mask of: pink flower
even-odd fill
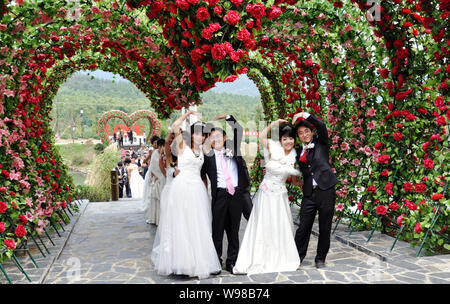
[[[361,163],[359,159],[354,159],[352,162],[353,165],[356,166],[360,166]]]
[[[345,142],[341,143],[340,147],[343,152],[344,150],[344,152],[348,150],[349,149],[349,145]]]
[[[372,107],[371,109],[367,110],[366,115],[367,116],[374,117],[376,114],[376,112],[374,108]]]
[[[0,222],[0,234],[4,232],[5,230],[5,223],[4,222]]]
[[[343,203],[339,203],[336,207],[335,209],[338,211],[342,212],[344,209],[344,204]]]
[[[336,57],[332,58],[331,62],[336,65],[340,62],[340,58],[339,58],[335,56]]]
[[[369,92],[373,95],[377,94],[378,92],[378,88],[377,88],[373,86],[369,89]]]

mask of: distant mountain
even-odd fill
[[[216,83],[216,86],[209,90],[216,93],[226,93],[230,94],[243,95],[255,97],[260,97],[260,94],[255,84],[245,74],[241,74],[234,82],[230,83]],[[119,75],[118,75],[100,70],[94,71],[81,71],[78,73],[86,75],[89,74],[94,77],[98,79],[102,79],[120,81],[128,81]]]
[[[76,73],[64,83],[61,86],[53,101],[52,122],[52,127],[56,134],[64,136],[71,136],[70,131],[74,125],[78,126],[80,136],[84,138],[92,137],[97,138],[97,126],[100,116],[108,110],[120,110],[130,114],[141,109],[150,109],[150,100],[130,82],[117,75],[113,84],[112,73],[100,71],[90,76],[82,72]],[[243,77],[238,83],[222,84],[215,88],[201,94],[203,104],[198,107],[205,121],[210,121],[216,116],[222,114],[231,114],[243,123],[261,116],[262,108],[259,95],[255,96],[240,94],[231,94],[236,92],[230,88],[223,92],[219,93],[215,90],[224,90],[228,86],[244,89],[244,82],[249,87],[250,80]],[[177,110],[168,122],[164,122],[164,126],[170,124],[173,119],[180,114]],[[91,80],[91,76],[96,77]],[[249,89],[247,93],[253,91]]]

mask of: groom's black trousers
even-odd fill
[[[311,195],[303,197],[300,213],[300,223],[295,235],[295,240],[301,262],[305,258],[314,221],[317,211],[319,214],[319,237],[315,262],[320,261],[325,262],[326,256],[329,250],[330,244],[330,239],[332,220],[335,208],[336,194],[334,187],[326,190],[322,190],[317,187],[313,190]]]
[[[241,217],[248,192],[242,191],[237,187],[234,195],[230,195],[225,189],[217,188],[217,192],[216,197],[212,205],[212,234],[214,245],[218,255],[221,265],[222,263],[222,259],[223,235],[225,230],[227,235],[228,245],[226,264],[228,266],[232,266],[235,264],[239,250],[239,232]]]

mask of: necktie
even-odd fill
[[[234,195],[235,191],[231,177],[229,173],[225,158],[223,154],[221,152],[220,157],[221,155],[221,160],[222,168],[224,173],[226,185],[229,193],[232,195]]]

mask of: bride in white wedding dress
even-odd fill
[[[296,157],[296,153],[294,148],[295,140],[294,128],[286,123],[279,126],[279,141],[267,140],[267,134],[274,124],[287,121],[279,119],[262,131],[260,136],[264,149],[264,153],[266,173],[262,182],[253,200],[253,208],[248,221],[236,263],[233,269],[234,274],[250,274],[289,271],[296,271],[300,264],[300,260],[294,239],[294,233],[292,216],[285,184],[288,177],[292,175],[296,176],[301,173],[294,168]]]
[[[170,189],[168,189],[167,198],[161,203],[163,204],[160,216],[160,221],[157,232],[158,242],[152,252],[152,260],[158,273],[162,275],[187,275],[192,277],[205,278],[211,274],[220,272],[221,266],[212,239],[212,216],[211,205],[205,185],[201,178],[200,172],[204,159],[201,143],[205,140],[201,124],[197,129],[195,125],[191,126],[191,133],[186,133],[186,138],[182,138],[180,124],[191,114],[199,114],[193,111],[189,111],[174,122],[173,128],[177,150],[179,174],[171,182]]]
[[[139,167],[137,166],[135,158],[132,158],[127,168],[128,175],[129,177],[129,181],[132,197],[132,198],[137,199],[138,199],[142,198],[144,187],[144,180],[140,174],[139,173]]]

